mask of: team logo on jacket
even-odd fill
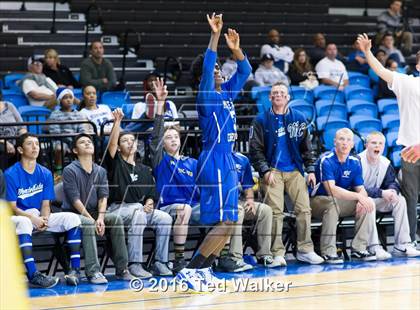
[[[299,138],[303,136],[304,131],[306,128],[306,123],[301,123],[298,121],[288,124],[287,129],[287,130],[289,133],[289,135],[290,139]]]
[[[23,200],[27,198],[31,197],[42,192],[43,190],[44,185],[41,183],[37,184],[35,184],[32,186],[26,189],[20,188],[18,190],[18,198],[22,199]]]

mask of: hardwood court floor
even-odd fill
[[[420,309],[420,259],[400,259],[389,262],[369,263],[347,263],[343,266],[336,267],[312,266],[293,264],[286,269],[269,270],[259,269],[253,272],[242,273],[234,277],[242,276],[243,280],[249,279],[257,283],[261,283],[261,277],[284,283],[292,282],[288,292],[236,292],[233,283],[228,284],[228,292],[220,293],[192,294],[176,292],[151,292],[148,287],[141,292],[134,292],[129,289],[121,290],[110,290],[109,286],[104,292],[81,293],[62,295],[63,291],[57,293],[45,292],[44,295],[54,294],[57,296],[34,297],[30,299],[33,309],[72,309],[76,308],[93,309],[199,309],[255,309],[262,305],[262,310],[273,309]],[[31,290],[31,295],[35,296],[37,291]],[[220,278],[226,274],[217,274]]]

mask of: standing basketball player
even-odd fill
[[[211,28],[211,36],[208,48],[205,54],[197,99],[197,108],[199,116],[199,123],[202,133],[203,150],[199,157],[197,171],[197,183],[200,187],[200,220],[202,224],[214,226],[206,237],[195,255],[187,267],[182,270],[177,276],[176,281],[185,281],[192,290],[206,290],[206,283],[216,280],[212,274],[211,266],[229,238],[233,229],[232,224],[238,220],[238,180],[233,153],[234,144],[237,136],[236,127],[236,116],[233,102],[243,86],[252,70],[250,64],[240,48],[240,40],[239,35],[234,29],[229,29],[225,35],[226,43],[237,60],[238,69],[228,82],[224,82],[220,69],[216,64],[217,48],[223,25],[222,16],[213,13],[211,17],[207,15],[208,22]]]

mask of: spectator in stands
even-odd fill
[[[139,278],[148,278],[153,275],[142,267],[143,255],[143,236],[146,226],[154,228],[156,237],[156,254],[152,271],[155,276],[172,276],[172,272],[168,267],[169,244],[172,221],[171,216],[165,212],[155,209],[155,205],[158,201],[158,196],[155,190],[155,183],[150,168],[140,163],[136,163],[135,156],[137,149],[137,139],[132,133],[120,133],[121,120],[125,117],[120,109],[116,109],[113,113],[115,120],[111,134],[105,159],[108,170],[108,177],[111,190],[109,213],[120,216],[128,229],[128,242],[129,270],[132,275]]]
[[[300,48],[295,51],[294,59],[288,74],[291,80],[291,85],[299,85],[304,87],[308,89],[312,89],[319,85],[317,80],[316,75],[308,57],[305,50]]]
[[[396,98],[395,93],[390,89],[389,88],[387,82],[381,79],[379,79],[378,88],[378,99],[392,98]],[[389,70],[394,72],[398,71],[398,64],[395,60],[391,59],[388,59],[385,64],[385,67]]]
[[[325,57],[326,41],[325,36],[321,33],[316,33],[313,38],[313,46],[309,51],[309,55],[313,66],[315,66],[321,59]]]
[[[38,139],[34,134],[26,133],[18,137],[17,145],[17,149],[21,157],[20,161],[16,163],[5,171],[6,191],[6,198],[13,211],[12,221],[16,226],[16,232],[21,250],[29,281],[34,286],[45,288],[49,288],[54,286],[59,282],[59,278],[47,276],[37,271],[34,258],[32,254],[32,235],[33,231],[65,232],[67,242],[70,252],[70,262],[71,270],[64,276],[68,285],[76,286],[79,282],[81,232],[80,227],[81,221],[75,214],[68,212],[51,213],[50,202],[55,199],[53,177],[50,171],[36,162],[39,154],[40,148]]]
[[[191,81],[191,85],[194,91],[197,91],[199,86],[202,70],[202,64],[204,59],[204,55],[202,54],[198,54],[194,59],[191,64],[190,69]]]
[[[275,29],[271,29],[268,34],[268,43],[263,45],[260,51],[260,58],[267,54],[271,54],[274,58],[274,65],[282,71],[282,72],[287,73],[289,68],[289,64],[292,62],[294,54],[292,49],[288,46],[284,45],[280,45],[281,41],[279,32]]]
[[[387,56],[385,51],[383,49],[379,49],[375,52],[375,56],[378,61],[384,66],[386,65]],[[374,82],[372,83],[378,84],[380,80],[379,76],[371,69],[373,68],[369,68],[368,72],[370,79]]]
[[[400,0],[393,0],[390,4],[389,8],[385,11],[380,14],[377,18],[377,26],[378,32],[376,36],[376,43],[377,45],[383,41],[383,38],[386,33],[390,33],[394,37],[396,41],[398,46],[402,49],[402,51],[408,55],[412,54],[411,53],[413,41],[413,34],[406,29],[404,23],[403,17],[401,13],[402,1]]]
[[[60,107],[52,112],[48,120],[51,121],[83,121],[88,119],[78,111],[74,109],[74,96],[73,91],[69,88],[59,87],[56,92],[56,97]],[[90,132],[90,124],[77,123],[75,124],[57,124],[49,125],[49,134],[67,134],[69,135],[77,133],[83,133]],[[66,137],[62,139],[54,141],[53,147],[55,155],[54,159],[56,172],[61,173],[62,167],[62,151],[65,154],[71,154],[72,137]]]
[[[75,137],[72,150],[76,157],[75,161],[65,167],[63,171],[63,188],[64,192],[63,209],[79,214],[82,225],[83,241],[83,247],[85,255],[85,273],[90,283],[95,284],[106,284],[108,281],[100,271],[100,266],[98,258],[96,235],[103,237],[107,228],[111,239],[113,257],[112,258],[115,265],[117,279],[129,281],[133,278],[127,270],[128,259],[122,218],[115,214],[107,211],[107,199],[109,195],[107,176],[106,170],[93,162],[94,146],[92,137],[86,134],[80,134]]]
[[[21,115],[13,104],[13,103],[2,100],[2,94],[0,88],[0,123],[18,123],[23,121]],[[26,127],[18,125],[16,126],[0,126],[0,136],[7,137],[11,137],[16,136],[22,134],[26,132]],[[14,144],[14,140],[0,140],[0,153],[4,154],[5,153],[10,156],[14,156],[16,152]]]
[[[173,269],[174,275],[187,266],[184,257],[185,244],[188,233],[188,224],[194,207],[195,214],[199,214],[199,201],[198,188],[195,181],[196,177],[197,163],[196,159],[180,155],[180,149],[181,145],[180,136],[180,128],[176,126],[164,127],[163,109],[167,94],[166,86],[163,84],[163,80],[158,80],[155,84],[156,93],[158,98],[157,112],[153,126],[152,141],[150,146],[153,171],[156,181],[157,190],[160,196],[159,208],[175,218],[174,229],[173,227],[175,259]]]
[[[347,69],[351,71],[356,71],[365,74],[369,73],[368,72],[369,66],[367,63],[366,58],[363,52],[359,50],[357,39],[353,42],[352,48],[353,46],[353,51],[349,53],[348,58],[348,60]]]
[[[79,108],[80,110],[80,114],[88,120],[95,123],[97,132],[99,134],[101,134],[101,129],[102,125],[108,121],[113,119],[111,110],[108,105],[102,104],[97,104],[97,95],[95,87],[91,85],[89,85],[83,88],[83,99],[80,104]],[[104,127],[104,133],[109,134],[112,129],[112,123],[107,123]]]
[[[367,136],[366,145],[366,150],[359,154],[361,161],[363,173],[364,184],[369,197],[373,198],[376,206],[376,210],[382,212],[392,212],[394,220],[394,248],[392,253],[394,256],[411,257],[420,256],[420,252],[415,249],[411,243],[410,231],[407,214],[407,206],[405,198],[401,195],[399,183],[396,178],[396,174],[390,162],[386,157],[382,156],[385,144],[385,136],[380,132],[372,132]],[[375,240],[371,243],[379,243],[378,240]]]
[[[319,61],[315,68],[319,79],[322,84],[329,85],[336,87],[340,90],[342,90],[349,84],[348,75],[345,65],[341,61],[337,59],[337,46],[333,43],[328,43],[326,47],[325,53],[326,57]]]
[[[44,53],[44,58],[43,73],[57,84],[58,87],[64,87],[72,89],[75,88],[80,88],[80,84],[74,77],[72,73],[68,67],[64,66],[61,62],[58,54],[55,49],[47,49]]]
[[[116,75],[114,71],[113,65],[109,59],[104,58],[104,49],[103,45],[101,41],[93,41],[90,45],[90,57],[83,60],[80,67],[80,81],[81,85],[85,87],[90,85],[94,86],[97,90],[102,92],[109,91],[113,90],[116,86]]]
[[[398,134],[397,144],[405,147],[401,153],[402,159],[402,191],[407,203],[407,211],[410,227],[410,235],[412,242],[416,243],[417,221],[417,208],[418,194],[420,190],[420,134],[420,103],[418,99],[420,96],[420,77],[409,76],[405,74],[390,71],[383,67],[382,64],[375,59],[371,51],[372,44],[367,35],[363,34],[358,36],[360,49],[364,52],[370,66],[375,72],[379,76],[386,81],[397,97],[400,117],[400,126]],[[420,50],[416,55],[416,67],[420,72]]]
[[[307,185],[304,176],[304,164],[308,173],[308,184],[314,185],[315,181],[314,167],[315,159],[310,140],[310,136],[305,116],[296,110],[287,106],[290,99],[287,85],[279,83],[271,87],[270,99],[272,104],[272,108],[257,116],[252,123],[250,138],[250,158],[253,165],[260,175],[268,204],[273,209],[272,243],[271,251],[274,257],[274,265],[287,266],[284,258],[285,250],[282,239],[284,195],[284,189],[295,203],[293,211],[296,215],[297,235],[297,260],[314,264],[321,264],[324,260],[315,253],[311,237],[311,215]]]
[[[43,69],[43,65],[40,59],[31,56],[28,60],[28,72],[22,79],[20,83],[23,92],[27,98],[30,104],[34,106],[45,106],[51,109],[55,107],[56,103],[55,92],[58,87],[55,82],[42,73]]]
[[[385,51],[388,58],[389,59],[393,59],[398,62],[399,67],[403,67],[406,65],[406,61],[401,51],[394,46],[394,39],[391,33],[386,33],[383,37],[380,48],[381,49]]]
[[[375,204],[372,198],[369,198],[364,186],[361,163],[358,158],[350,155],[350,152],[354,145],[354,136],[352,131],[347,128],[337,130],[334,141],[335,148],[331,151],[325,153],[318,159],[316,167],[316,177],[319,183],[312,192],[311,204],[313,216],[322,220],[322,228],[320,244],[321,249],[321,253],[326,263],[335,264],[339,264],[343,263],[343,258],[337,255],[336,242],[336,234],[339,217],[355,216],[355,234],[352,241],[351,248],[351,257],[355,260],[371,261],[377,259],[374,253],[368,251],[370,235],[375,229],[376,222],[375,217]],[[375,251],[379,258],[383,259],[388,253],[379,248]]]
[[[143,84],[145,94],[144,97],[144,102],[139,102],[135,104],[131,118],[132,119],[153,119],[155,118],[158,101],[157,102],[155,89],[153,83],[155,83],[160,77],[159,73],[154,72],[145,77]],[[132,122],[125,127],[125,131],[130,132],[143,132],[149,130],[154,124],[150,122],[138,122],[136,123]],[[170,100],[166,100],[164,108],[164,115],[165,119],[170,120],[174,120],[178,118],[178,114],[176,106],[174,102]],[[172,122],[170,123],[166,123],[166,125],[173,125],[176,123]]]
[[[278,82],[281,82],[289,86],[289,81],[286,75],[279,69],[274,65],[274,59],[273,55],[269,54],[264,54],[261,59],[261,63],[258,68],[255,72],[255,81],[261,86],[270,86]]]
[[[271,245],[272,217],[272,210],[270,206],[263,203],[255,202],[254,197],[254,192],[253,188],[254,184],[251,165],[247,157],[240,153],[236,152],[234,156],[238,177],[239,185],[241,189],[241,193],[238,208],[238,220],[235,224],[230,243],[227,243],[221,253],[218,263],[218,269],[225,272],[239,272],[248,270],[253,268],[253,266],[244,262],[243,257],[242,226],[244,220],[253,222],[256,226],[258,249],[256,255],[258,263],[266,267],[272,268],[280,266],[279,262],[274,262],[272,254],[270,249]]]

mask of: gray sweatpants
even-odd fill
[[[124,225],[128,227],[128,254],[129,262],[139,263],[143,262],[143,235],[145,227],[151,227],[155,230],[156,242],[156,260],[162,262],[168,262],[169,243],[172,225],[172,219],[170,215],[165,212],[155,209],[150,213],[143,212],[143,205],[139,203],[125,203],[123,204],[111,204],[108,209],[112,214],[117,214],[123,219]]]
[[[417,223],[417,205],[418,197],[420,190],[420,159],[414,164],[406,162],[402,159],[402,180],[401,185],[402,193],[406,200],[407,204],[407,210],[408,220],[410,228],[410,233],[411,241],[416,241]]]

